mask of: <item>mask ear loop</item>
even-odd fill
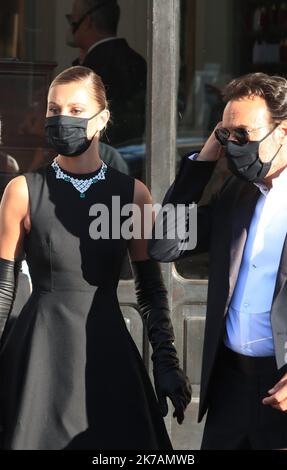
[[[88,119],[88,120],[92,120],[93,119],[101,113],[104,109],[101,110],[96,113],[96,114],[89,118]]]
[[[265,162],[268,163],[270,163],[271,164],[281,149],[282,148],[282,144],[281,144],[275,154],[269,162]]]
[[[94,115],[92,117],[88,118],[88,122],[89,121],[93,119],[98,116],[101,112],[105,110],[107,108],[105,108],[101,110]],[[101,131],[99,130],[98,129],[91,139],[91,143],[98,133],[99,133],[99,138],[101,135]]]
[[[278,127],[280,123],[277,123],[263,138],[257,141],[259,143],[260,143],[265,140],[268,136],[272,134],[277,127]],[[242,144],[238,142],[238,145],[246,145],[251,142],[252,143],[253,141],[248,140],[248,141]]]
[[[280,123],[277,123],[273,129],[265,136],[258,142],[260,143],[264,140],[270,135],[271,135],[273,131],[274,133],[274,130],[278,127]],[[282,144],[281,144],[275,154],[269,162],[267,162],[265,163],[270,163],[270,165],[278,154],[282,147]]]
[[[260,143],[265,140],[268,136],[272,134],[277,127],[278,127],[280,123],[276,123],[273,129],[271,129],[261,140],[257,141],[260,142]]]

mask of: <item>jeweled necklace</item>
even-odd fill
[[[68,175],[59,167],[58,163],[54,160],[51,165],[54,170],[56,174],[56,179],[61,179],[72,184],[76,190],[80,192],[80,198],[86,198],[86,192],[92,184],[96,183],[101,180],[105,180],[105,174],[107,170],[107,165],[103,162],[98,174],[90,178],[82,179],[72,177]]]

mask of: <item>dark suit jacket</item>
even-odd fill
[[[101,77],[106,88],[107,96],[109,102],[112,115],[112,122],[108,128],[106,142],[112,145],[118,144],[133,139],[142,139],[145,128],[145,106],[147,66],[144,58],[131,48],[125,39],[117,38],[100,44],[94,47],[85,58],[82,65],[91,68]]]
[[[192,253],[209,251],[210,261],[208,295],[201,382],[201,392],[199,412],[199,421],[203,418],[209,404],[209,394],[214,374],[216,359],[225,329],[225,318],[237,279],[250,223],[260,192],[254,184],[244,182],[232,175],[224,184],[218,194],[213,197],[209,204],[198,208],[197,221],[197,230],[198,242],[196,248],[191,251],[184,251],[184,243],[179,239],[168,240],[168,229],[165,233],[163,240],[149,240],[149,255],[159,261],[168,262],[187,256],[192,256]],[[184,157],[175,181],[166,194],[163,204],[190,204],[194,202],[198,203],[215,167],[215,163],[211,162],[192,161]],[[275,350],[278,369],[284,366],[287,361],[287,241],[285,240],[277,277],[271,313],[271,320],[275,346]],[[260,296],[260,285],[256,294]],[[186,220],[178,222],[186,224]]]

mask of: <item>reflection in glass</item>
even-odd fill
[[[67,20],[66,31],[66,43],[74,52],[73,65],[83,65],[91,68],[101,77],[106,87],[107,97],[111,114],[111,121],[102,138],[103,142],[117,148],[122,156],[117,156],[117,162],[122,158],[127,162],[129,173],[144,180],[142,165],[144,155],[138,152],[144,142],[145,128],[145,108],[147,73],[145,36],[141,35],[142,29],[135,30],[130,42],[122,23],[129,17],[131,22],[135,22],[141,13],[141,25],[143,19],[147,18],[147,2],[137,2],[137,5],[121,1],[117,2],[83,0],[72,2],[70,11],[64,15]],[[141,44],[140,50],[135,47],[136,43]],[[126,24],[131,33],[130,25]]]
[[[16,160],[21,172],[33,170],[52,160],[55,155],[46,142],[44,131],[47,92],[49,84],[55,75],[73,64],[77,63],[93,68],[102,78],[106,87],[112,119],[101,145],[101,155],[112,167],[145,181],[145,124],[147,33],[147,0],[139,2],[129,2],[122,0],[115,2],[106,2],[106,7],[94,9],[86,15],[91,8],[92,1],[62,0],[0,0],[0,104],[1,138],[0,151]],[[100,25],[104,21],[111,22],[114,17],[114,27],[104,32]],[[89,44],[85,49],[87,37],[83,38],[88,25],[91,25]],[[73,33],[73,24],[85,16]],[[130,277],[130,271],[125,267],[123,277]],[[117,2],[119,6],[118,13],[111,10]],[[71,21],[67,22],[67,13]]]
[[[20,171],[34,169],[53,157],[46,144],[43,129],[46,107],[46,95],[49,83],[55,74],[77,62],[92,67],[102,78],[105,84],[113,119],[102,141],[110,145],[103,154],[111,165],[145,181],[145,144],[146,56],[146,32],[147,2],[143,1],[136,5],[119,0],[118,20],[114,31],[108,32],[108,38],[94,32],[99,22],[96,14],[101,13],[102,22],[105,9],[95,9],[89,13],[78,27],[77,36],[72,38],[74,47],[70,48],[72,32],[66,19],[66,13],[73,19],[77,19],[77,14],[82,17],[85,12],[77,11],[78,7],[84,9],[90,2],[69,0],[45,2],[47,0],[12,0],[8,2],[1,0],[0,58],[1,102],[0,108],[2,128],[2,144],[7,152],[19,160]],[[89,49],[84,58],[80,34],[85,30],[83,23],[89,20],[93,22],[94,28]],[[111,19],[111,12],[107,10],[108,16]]]
[[[9,59],[14,58],[19,58],[23,53],[23,46],[24,34],[23,24],[24,16],[24,0],[11,0],[7,1],[1,0],[0,5],[0,57]]]
[[[179,76],[178,113],[178,149],[180,156],[199,151],[216,124],[221,120],[224,107],[221,93],[224,87],[233,77],[252,72],[261,72],[287,75],[286,33],[287,19],[287,1],[275,2],[271,0],[203,0],[181,0],[181,26],[180,33],[181,49]],[[176,263],[177,271],[186,278],[206,278],[208,274],[208,255],[202,254]],[[212,178],[205,190],[201,203],[206,203],[212,194],[218,190],[229,173],[226,167],[226,162],[223,158],[217,165]]]

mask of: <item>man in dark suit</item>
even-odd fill
[[[114,146],[135,139],[141,141],[145,130],[145,104],[147,67],[144,58],[131,48],[125,39],[117,37],[117,31],[120,14],[120,9],[116,0],[74,0],[72,14],[67,16],[70,25],[69,36],[66,41],[70,46],[80,48],[80,57],[73,64],[86,66],[92,69],[101,77],[106,88],[112,116],[112,123],[106,133],[106,142]]]
[[[153,238],[149,243],[149,256],[161,261],[168,262],[199,252],[209,252],[210,258],[209,282],[200,397],[199,421],[208,410],[201,449],[274,449],[287,448],[287,236],[287,80],[281,77],[271,77],[257,72],[234,80],[225,89],[225,106],[222,123],[219,123],[200,153],[184,158],[175,181],[165,196],[164,205],[171,204],[171,209],[178,204],[198,203],[219,159],[225,157],[232,174],[209,204],[197,208],[197,245],[194,250],[186,249],[190,240],[171,236],[174,225],[164,222],[164,239],[156,239],[154,227]],[[187,209],[186,216],[175,220],[185,228],[190,214]]]

